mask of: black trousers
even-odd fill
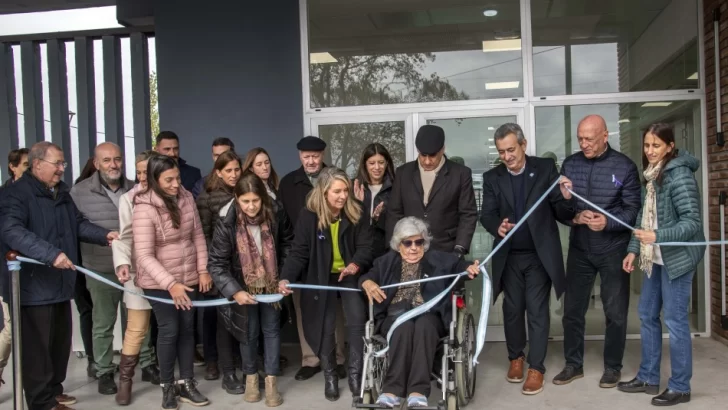
[[[23,385],[29,410],[48,410],[57,405],[55,397],[64,393],[62,384],[65,380],[72,343],[72,322],[70,301],[55,304],[35,306],[21,306],[21,324]]]
[[[600,293],[606,320],[606,330],[604,346],[604,367],[620,371],[622,367],[627,329],[627,320],[630,291],[629,275],[622,270],[622,261],[626,254],[626,250],[600,255],[586,253],[570,246],[567,262],[567,278],[563,317],[564,337],[564,352],[566,364],[576,367],[583,367],[585,316],[589,306],[592,290],[597,273],[600,273],[601,282]]]
[[[403,323],[395,330],[390,341],[388,355],[388,369],[383,384],[383,393],[393,394],[398,397],[406,397],[414,392],[429,397],[431,386],[431,373],[436,355],[439,339],[445,336],[445,327],[439,314],[427,313]],[[382,324],[381,333],[386,335],[389,331],[396,318],[392,317],[386,317]]]
[[[194,332],[194,324],[195,320],[194,309],[190,310],[177,309],[174,305],[151,300],[149,300],[157,320],[159,330],[157,342],[157,354],[160,370],[160,378],[162,383],[174,383],[175,361],[179,363],[180,379],[194,379],[194,351],[195,347]],[[169,291],[144,289],[144,294],[160,298],[172,299]],[[197,300],[197,290],[187,293],[192,301]]]
[[[545,373],[544,361],[547,351],[550,322],[549,300],[552,282],[535,251],[523,253],[512,253],[508,255],[502,278],[504,294],[503,304],[504,326],[509,361],[525,355],[524,351],[528,337],[529,345],[529,351],[527,361],[532,369]],[[528,334],[526,332],[526,313],[527,317]]]
[[[217,307],[206,307],[204,308],[198,308],[198,313],[197,314],[202,316],[202,334],[203,356],[206,363],[214,363],[219,361],[218,353],[217,334],[218,336],[217,325]],[[206,300],[209,298],[203,295],[201,299]]]
[[[90,293],[87,288],[86,283],[86,276],[78,271],[76,279],[74,293],[74,300],[79,316],[79,323],[81,336],[85,352],[89,361],[93,361],[93,345],[92,328],[93,324],[92,319],[92,313],[93,305]]]
[[[349,375],[361,375],[363,359],[363,353],[366,317],[366,303],[362,294],[358,292],[343,291],[339,292],[346,323],[347,337],[349,345],[349,356],[348,361]],[[335,293],[330,293],[327,298],[325,311],[323,331],[319,357],[323,366],[336,367],[335,351],[336,345],[335,331],[336,327],[336,312],[338,300]],[[329,286],[342,286],[338,281],[338,275],[332,274],[329,280]]]

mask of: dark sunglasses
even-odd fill
[[[404,247],[408,248],[412,247],[413,243],[416,247],[421,247],[425,244],[425,239],[419,239],[415,240],[405,240],[401,241],[401,243]]]

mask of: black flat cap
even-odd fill
[[[441,127],[433,125],[423,125],[418,131],[415,142],[416,148],[421,154],[430,156],[436,154],[444,147],[445,137],[444,131]]]
[[[297,149],[300,151],[324,151],[327,145],[325,141],[317,137],[311,136],[306,136],[300,140],[297,144]]]

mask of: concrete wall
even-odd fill
[[[161,130],[173,130],[181,137],[181,157],[206,172],[212,167],[210,149],[212,140],[217,137],[227,137],[233,139],[240,154],[251,148],[261,146],[269,151],[279,176],[299,166],[295,144],[303,135],[303,121],[299,13],[298,0],[278,0],[274,2],[259,2],[212,0],[202,2],[191,0],[158,0],[154,3],[160,120]]]

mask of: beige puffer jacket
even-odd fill
[[[207,272],[207,248],[197,209],[192,195],[181,186],[177,197],[181,220],[180,229],[174,229],[171,216],[160,197],[152,191],[137,194],[134,200],[134,206],[132,227],[134,251],[137,271],[137,285],[143,289],[169,290],[177,282],[191,287],[198,284],[200,273]]]

